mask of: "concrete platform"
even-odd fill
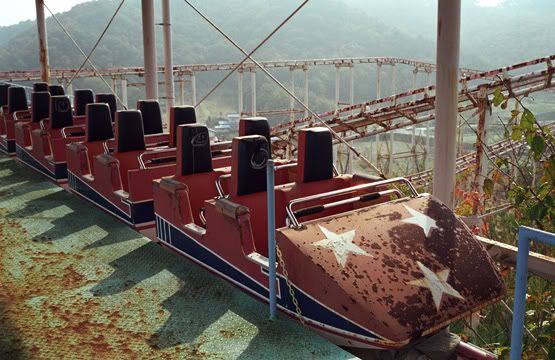
[[[266,306],[187,260],[154,243],[111,217],[44,179],[5,156],[0,156],[0,359],[91,359],[159,359],[350,359],[355,357],[282,315],[274,322],[268,321]]]

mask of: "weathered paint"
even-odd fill
[[[349,359],[352,355],[323,340],[283,315],[272,322],[267,320],[265,306],[202,269],[150,241],[116,220],[45,180],[6,157],[0,157],[0,321],[3,331],[0,340],[0,359],[27,358],[44,359],[73,357],[92,358],[235,359],[288,358]]]

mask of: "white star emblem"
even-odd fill
[[[345,267],[349,254],[352,253],[372,257],[372,256],[352,242],[355,236],[355,230],[351,230],[340,234],[335,233],[319,225],[320,230],[322,231],[326,238],[326,239],[321,240],[314,243],[312,245],[325,248],[332,250],[338,263],[343,267]]]
[[[447,294],[462,300],[465,298],[447,282],[450,270],[448,268],[435,273],[417,260],[417,264],[424,275],[424,277],[416,280],[411,281],[407,284],[430,289],[437,311],[439,311],[440,306],[443,294]]]
[[[436,221],[430,217],[411,208],[405,205],[404,206],[406,209],[412,216],[412,217],[401,220],[402,222],[414,224],[422,228],[427,238],[432,228],[440,229],[436,224]]]

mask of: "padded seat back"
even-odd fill
[[[8,104],[8,89],[10,86],[9,84],[1,83],[0,84],[0,108],[3,106],[7,106]]]
[[[10,86],[8,89],[8,113],[12,114],[13,112],[18,111],[26,110],[28,109],[26,93],[24,88],[19,86]]]
[[[232,140],[232,165],[231,190],[230,194],[232,198],[264,191],[266,190],[266,163],[269,157],[268,143],[265,137],[258,135],[251,135],[249,136],[237,137]]]
[[[145,135],[158,134],[163,132],[162,121],[160,106],[157,100],[140,100],[137,104],[137,108],[142,114],[143,127]]]
[[[115,125],[116,129],[115,133],[116,143],[116,152],[121,153],[133,151],[143,151],[146,149],[145,145],[143,123],[141,112],[137,110],[126,110],[116,112],[116,123]]]
[[[94,95],[92,90],[88,89],[79,89],[74,91],[74,110],[75,116],[80,116],[85,115],[86,109],[86,105],[94,102]]]
[[[61,96],[51,96],[50,100],[50,116],[49,129],[52,130],[61,129],[65,127],[73,125],[73,116],[70,101],[68,96],[63,95]]]
[[[269,145],[271,144],[270,133],[270,127],[267,118],[263,117],[250,117],[246,118],[241,118],[239,122],[239,136],[260,135],[265,137]]]
[[[298,143],[298,171],[297,182],[303,182],[303,183],[315,181],[325,180],[333,178],[333,154],[332,139],[330,131],[326,128],[322,127],[316,127],[312,128],[299,130]]]
[[[47,92],[49,91],[49,87],[47,83],[43,82],[38,82],[33,84],[33,92]]]
[[[117,104],[115,95],[110,93],[103,93],[99,94],[95,94],[95,103],[107,103],[110,109],[111,119],[112,122],[115,121],[115,114],[117,110]]]
[[[62,86],[58,85],[50,85],[49,87],[49,91],[52,97],[53,96],[60,96],[65,95],[65,91]]]
[[[46,91],[41,91],[37,92],[33,92],[31,96],[32,122],[39,122],[43,119],[48,118],[50,113],[50,93]]]
[[[170,133],[170,142],[169,146],[174,148],[177,144],[177,132],[178,126],[188,124],[196,124],[196,115],[195,110],[193,106],[177,106],[170,109],[170,125],[169,129]]]
[[[87,142],[102,141],[110,139],[114,137],[111,118],[109,105],[105,103],[94,103],[86,105],[86,124],[85,129]]]
[[[212,160],[208,129],[205,125],[197,124],[187,124],[178,126],[178,138],[177,155],[178,163],[177,174],[184,176],[213,171]]]

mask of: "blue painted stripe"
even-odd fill
[[[136,203],[128,203],[130,210],[129,214],[104,197],[88,184],[72,173],[68,171],[68,175],[69,185],[71,189],[92,203],[117,217],[129,224],[136,226],[154,221],[154,209],[153,200]]]
[[[30,167],[34,170],[55,181],[57,181],[56,174],[47,167],[37,160],[24,148],[19,145],[16,145],[16,156],[17,160],[25,164]]]
[[[8,139],[4,138],[0,138],[0,152],[4,153],[5,154],[12,155],[16,153],[16,143],[14,139]]]
[[[248,276],[243,272],[233,266],[161,217],[156,214],[157,230],[157,237],[172,246],[195,259],[206,266],[232,279],[244,287],[249,289],[267,299],[269,295],[268,289]],[[370,341],[379,337],[369,332],[345,318],[335,313],[321,304],[308,296],[293,284],[295,295],[298,301],[304,317],[324,324],[342,331],[349,332],[359,336],[367,337]],[[295,309],[292,299],[289,293],[285,279],[280,275],[278,275],[278,280],[281,297],[277,302],[281,307],[285,308],[294,313]],[[169,232],[165,229],[169,226]]]

